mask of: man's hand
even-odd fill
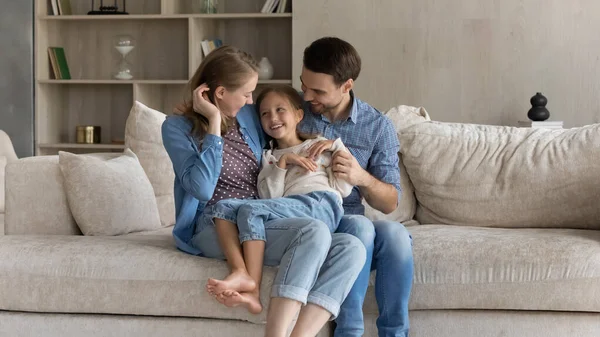
[[[331,149],[334,143],[334,140],[323,140],[315,143],[308,149],[308,152],[307,157],[316,160],[323,152]]]
[[[368,172],[361,167],[354,156],[350,153],[346,151],[340,151],[334,154],[332,162],[332,169],[336,178],[345,180],[352,185],[360,187],[368,185],[371,180],[374,179]]]

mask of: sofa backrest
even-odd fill
[[[70,211],[63,183],[63,177],[58,164],[58,155],[53,156],[40,156],[23,158],[8,164],[6,168],[6,200],[5,231],[6,235],[30,234],[49,235],[77,235],[81,233]]]
[[[413,186],[418,204],[415,218],[422,224],[440,224],[513,228],[538,227],[600,229],[600,209],[597,199],[600,194],[600,124],[571,129],[555,130],[437,122],[422,120],[405,128],[399,133],[403,163]]]

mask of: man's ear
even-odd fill
[[[225,90],[226,89],[222,86],[218,86],[215,90],[214,96],[219,99],[223,99],[224,94]]]
[[[349,92],[349,91],[353,89],[353,83],[354,85],[353,79],[348,79],[343,85],[342,83],[343,92],[344,94]]]
[[[301,107],[301,109],[297,109],[296,114],[298,118],[298,121],[301,121],[303,119],[304,115],[304,111]]]

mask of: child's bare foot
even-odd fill
[[[251,314],[258,314],[262,312],[262,305],[261,305],[258,292],[246,292],[240,293],[236,291],[227,290],[220,294],[216,296],[217,301],[229,307],[235,307],[242,306],[246,308]]]
[[[206,288],[210,295],[217,295],[222,293],[227,290],[230,290],[240,292],[249,292],[254,291],[256,287],[256,283],[252,277],[245,271],[234,271],[223,280],[218,280],[209,277]]]

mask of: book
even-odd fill
[[[48,47],[48,52],[49,54],[54,76],[54,79],[71,79],[70,71],[69,68],[64,50],[64,48],[60,47]]]
[[[558,129],[562,129],[563,127],[563,121],[518,121],[518,127],[541,128]]]
[[[201,41],[201,45],[204,56],[206,56],[213,50],[223,45],[223,43],[221,39],[215,38],[217,39],[208,39]]]

